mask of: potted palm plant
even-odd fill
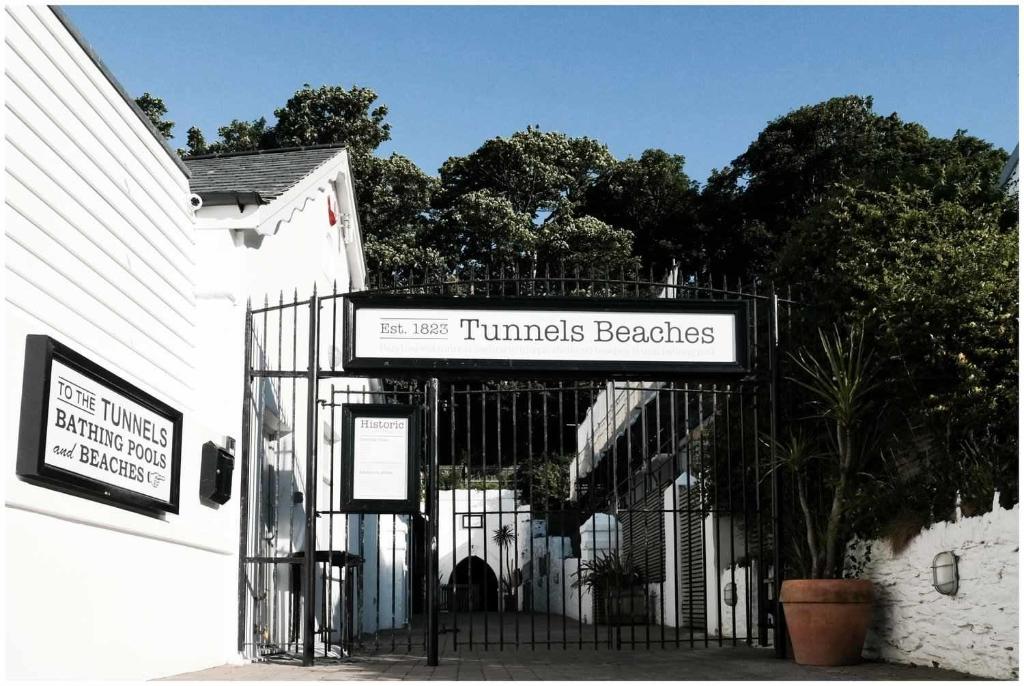
[[[868,418],[878,375],[872,353],[865,351],[863,330],[855,327],[847,334],[819,332],[820,349],[814,352],[804,349],[790,356],[798,373],[789,379],[809,394],[814,431],[810,435],[795,430],[779,447],[780,463],[790,470],[803,522],[804,566],[809,578],[783,581],[780,595],[796,662],[805,665],[841,665],[859,662],[871,616],[874,594],[870,580],[842,578],[844,553],[848,536],[848,518],[855,496],[854,483],[872,431]],[[826,505],[822,513],[814,507],[815,500]],[[808,491],[813,487],[818,498],[811,498]]]
[[[645,624],[648,620],[647,612],[648,602],[643,573],[628,555],[622,557],[617,550],[600,554],[593,560],[581,561],[578,571],[574,573],[573,588],[587,588],[591,593],[593,598],[600,599],[595,604],[595,615],[600,609],[606,622],[612,624]],[[596,623],[601,623],[599,617],[595,617]]]

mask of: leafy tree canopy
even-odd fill
[[[370,153],[390,138],[390,124],[385,121],[388,111],[387,105],[374,105],[378,95],[369,88],[354,86],[347,90],[339,86],[322,86],[315,89],[306,84],[293,95],[284,106],[275,110],[277,121],[275,128],[276,147],[287,147],[323,144],[342,144],[352,153]]]
[[[567,201],[571,203],[578,202],[586,185],[615,162],[604,144],[587,137],[573,138],[559,132],[545,132],[531,125],[524,131],[516,132],[507,138],[497,137],[484,142],[478,149],[466,156],[449,158],[440,169],[440,191],[438,201],[441,206],[448,206],[459,196],[470,192],[485,190],[508,201],[514,211],[529,214],[534,221],[544,212],[550,213]]]
[[[380,276],[389,276],[398,281],[405,280],[412,269],[421,274],[425,271],[437,272],[443,268],[444,259],[440,252],[423,238],[431,225],[429,210],[431,199],[436,191],[437,182],[406,158],[396,153],[385,159],[364,152],[350,157],[359,201],[358,206],[367,264]]]
[[[915,404],[952,438],[965,439],[969,429],[985,431],[988,424],[1015,414],[1017,391],[1017,322],[1018,226],[1005,218],[1015,211],[1016,201],[1009,198],[976,207],[938,197],[924,189],[897,188],[886,192],[843,187],[796,226],[780,253],[779,272],[785,280],[802,282],[813,293],[818,318],[848,323],[865,320],[872,328],[876,344],[891,362],[892,389],[905,392],[905,403]]]
[[[712,174],[704,193],[707,204],[724,213],[705,217],[714,223],[708,229],[738,243],[737,258],[722,266],[731,273],[764,276],[773,272],[773,256],[794,224],[829,196],[832,188],[839,183],[867,189],[885,190],[899,183],[928,188],[939,194],[960,193],[963,199],[975,202],[991,201],[996,193],[994,185],[1006,153],[960,131],[950,140],[932,138],[920,124],[903,122],[895,113],[885,117],[874,113],[871,97],[847,96],[800,108],[770,122],[753,143],[728,167]]]
[[[142,111],[149,119],[160,134],[166,139],[170,139],[173,135],[172,131],[175,125],[173,121],[166,120],[165,117],[168,111],[164,101],[160,98],[153,96],[148,92],[144,92],[141,96],[135,98],[135,102]]]
[[[986,511],[997,489],[1005,506],[1017,501],[1018,303],[1018,199],[1005,197],[995,183],[1006,158],[1005,152],[961,130],[948,139],[931,137],[921,125],[873,113],[871,98],[843,97],[796,110],[773,121],[729,167],[714,172],[702,191],[698,209],[708,269],[790,285],[803,305],[794,309],[786,344],[791,351],[813,343],[805,337],[820,328],[864,326],[882,367],[882,409],[869,425],[877,435],[862,469],[869,477],[849,496],[857,503],[843,537],[855,533],[869,537],[902,529],[916,533],[923,525],[949,516],[959,495],[965,511]],[[799,414],[783,423],[799,427]],[[827,485],[835,476],[820,474]]]
[[[643,263],[661,272],[670,267],[673,259],[680,261],[687,271],[698,272],[701,268],[703,238],[699,235],[698,212],[699,195],[698,186],[684,171],[685,158],[681,155],[673,155],[661,150],[650,149],[643,152],[639,159],[628,159],[612,164],[587,187],[583,206],[586,213],[610,225],[629,231],[632,235],[635,253]]]
[[[586,213],[586,195],[601,176],[613,169],[617,163],[605,146],[594,139],[544,131],[532,126],[508,137],[491,138],[467,156],[449,158],[440,169],[439,190],[434,202],[439,218],[433,237],[440,250],[453,249],[451,268],[458,270],[486,265],[494,269],[527,261],[616,268],[634,264],[633,235],[627,230],[609,224]]]
[[[528,259],[536,253],[538,238],[536,228],[529,213],[516,210],[511,201],[488,190],[474,190],[453,198],[449,205],[436,211],[436,220],[430,228],[428,240],[433,247],[448,257],[448,269],[462,270],[513,264]]]
[[[378,95],[370,89],[356,86],[346,89],[340,86],[322,86],[316,89],[305,83],[283,106],[275,110],[276,123],[270,127],[264,117],[250,121],[236,119],[218,129],[219,141],[207,145],[201,131],[196,126],[189,129],[188,154],[194,155],[242,152],[264,149],[330,144],[344,145],[352,154],[373,152],[382,142],[390,140],[390,124],[385,121],[388,110],[384,104],[373,107]]]
[[[538,261],[545,264],[563,264],[567,267],[584,271],[592,267],[613,271],[636,266],[637,262],[633,255],[633,235],[628,231],[617,228],[591,216],[576,217],[566,214],[555,215],[555,220],[544,224],[539,233]]]

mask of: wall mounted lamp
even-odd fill
[[[952,551],[944,551],[935,556],[932,563],[932,586],[942,595],[955,595],[958,590],[959,575],[958,570],[958,558]]]
[[[727,582],[724,587],[723,595],[725,604],[730,607],[736,606],[737,602],[737,591],[735,582]]]

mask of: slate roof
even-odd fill
[[[339,154],[344,148],[340,145],[320,145],[306,147],[273,149],[253,152],[186,157],[184,161],[191,171],[190,185],[191,191],[203,197],[204,201],[234,194],[257,194],[261,203],[269,203],[297,184],[326,162]]]

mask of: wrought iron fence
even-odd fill
[[[439,392],[436,481],[426,478],[420,515],[361,515],[340,511],[340,406],[353,401],[427,405],[427,386],[421,378],[365,379],[350,376],[340,367],[344,293],[312,294],[250,308],[246,319],[239,594],[239,649],[254,657],[336,658],[359,652],[426,652],[434,640],[440,652],[510,648],[669,648],[732,644],[777,645],[781,488],[772,450],[778,400],[778,336],[792,301],[756,283],[702,281],[675,273],[660,281],[649,274],[532,267],[373,283],[367,291],[483,298],[559,296],[637,298],[743,299],[750,303],[751,374],[730,382],[679,376],[632,381],[584,380],[443,379]],[[437,536],[437,578],[429,575],[430,532]],[[446,609],[435,634],[428,619],[431,601]],[[431,501],[438,512],[432,529],[427,517]]]

